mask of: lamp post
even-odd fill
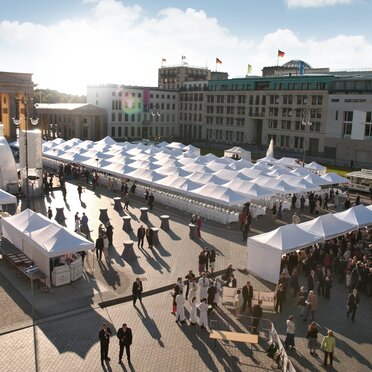
[[[307,128],[311,126],[312,124],[311,120],[310,122],[309,112],[307,109],[304,113],[303,118],[301,123],[304,127],[304,134],[303,159],[303,167],[305,166],[305,162],[306,146],[307,132]]]
[[[27,90],[21,98],[16,97],[16,115],[13,119],[13,123],[19,128],[21,121],[19,113],[19,104],[22,103],[24,110],[24,116],[25,124],[24,128],[25,134],[25,157],[26,179],[26,207],[30,208],[29,182],[29,175],[28,152],[28,124],[29,118],[32,125],[35,126],[37,125],[39,120],[36,116],[36,109],[33,98],[28,97]],[[32,115],[30,119],[29,115],[29,109],[30,105],[32,108]]]

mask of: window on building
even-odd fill
[[[366,140],[372,140],[372,124],[366,124],[365,127],[365,131],[364,136]]]
[[[352,131],[352,123],[344,123],[343,126],[343,138],[350,138]]]
[[[338,115],[339,111],[337,110],[336,109],[335,116],[335,121],[338,121]]]
[[[122,114],[120,111],[118,114],[118,122],[122,122]]]
[[[344,121],[351,122],[353,121],[353,111],[344,111]]]
[[[115,121],[116,116],[115,113],[112,113],[112,119],[111,117],[112,122],[116,122]]]
[[[111,127],[111,137],[116,137],[116,129],[115,131],[116,128],[115,127]]]
[[[372,121],[372,112],[366,112],[366,123],[371,123]]]
[[[122,128],[120,125],[118,128],[118,137],[122,137]]]

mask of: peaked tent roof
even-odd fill
[[[322,172],[322,171],[326,171],[327,168],[321,165],[314,161],[310,163],[305,165],[305,169],[306,168],[317,171]]]
[[[349,223],[357,225],[358,227],[362,227],[370,225],[372,225],[372,211],[362,205],[358,205],[358,206],[353,207],[342,212],[341,212],[334,214],[334,216],[343,221],[349,222]]]
[[[13,195],[9,193],[4,190],[0,189],[0,205],[11,204],[16,204],[17,202],[17,198]]]
[[[321,216],[317,218],[297,225],[300,228],[308,232],[316,235],[320,235],[324,236],[325,240],[331,239],[336,237],[350,232],[356,230],[358,226],[349,222],[337,218],[335,214],[330,213]]]
[[[255,236],[250,238],[250,239],[262,244],[284,252],[289,252],[295,250],[304,248],[323,241],[323,237],[319,235],[315,235],[311,233],[305,231],[300,228],[295,224],[289,224],[280,227],[273,231]]]
[[[341,176],[336,173],[330,172],[320,177],[324,180],[328,182],[328,184],[335,184],[350,183],[350,180]]]

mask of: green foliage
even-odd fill
[[[86,96],[84,95],[80,96],[62,93],[59,92],[55,90],[45,89],[35,89],[34,92],[34,99],[35,103],[86,103]]]

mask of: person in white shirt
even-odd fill
[[[200,312],[200,325],[202,329],[208,328],[208,309],[209,307],[207,303],[207,299],[205,298],[203,298],[201,303],[197,306]]]
[[[193,278],[190,283],[189,288],[189,293],[188,298],[191,304],[193,297],[197,297],[196,296],[198,285],[195,278]]]
[[[206,274],[207,273],[203,272],[201,277],[198,282],[198,284],[200,291],[200,299],[201,301],[208,296],[207,292],[209,285],[209,280],[206,276]]]
[[[294,349],[295,351],[295,323],[293,320],[293,315],[291,315],[288,318],[287,322],[286,320],[287,328],[287,333],[285,341],[285,346],[286,350],[290,345],[293,351]]]
[[[292,223],[295,224],[299,224],[301,222],[300,218],[297,214],[297,212],[295,212],[292,217]]]
[[[109,243],[108,238],[105,234],[103,237],[103,251],[106,262],[109,262],[109,255],[108,251]]]
[[[181,291],[176,297],[177,308],[176,311],[176,320],[177,324],[179,320],[180,323],[185,323],[186,319],[185,314],[185,310],[184,306],[186,301],[182,293],[182,289]]]
[[[195,326],[197,323],[197,311],[196,298],[194,295],[191,300],[191,304],[190,319],[190,325]]]

